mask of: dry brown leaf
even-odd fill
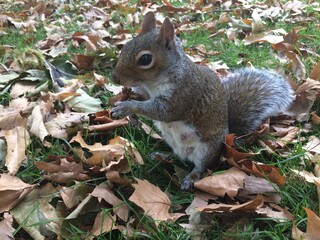
[[[238,211],[245,212],[255,212],[257,208],[263,206],[264,201],[262,196],[260,195],[258,195],[255,199],[245,203],[241,204],[215,204],[217,203],[210,204],[206,206],[197,208],[198,211],[212,212],[223,213],[230,213]]]
[[[115,171],[109,170],[111,171],[106,172],[106,178],[112,182],[121,186],[131,186],[131,181],[128,179],[119,175],[121,174],[117,171]]]
[[[49,135],[49,134],[44,124],[44,115],[42,115],[47,113],[42,113],[40,104],[34,107],[34,108],[31,115],[28,120],[31,127],[30,128],[30,133],[37,137],[43,142],[45,137]]]
[[[55,157],[56,161],[46,162],[35,161],[34,163],[37,168],[41,170],[45,171],[50,174],[44,175],[44,178],[58,183],[68,183],[68,182],[73,180],[78,181],[85,181],[90,179],[90,178],[85,172],[82,165],[82,162],[78,163],[71,160],[73,159],[68,160],[65,158],[61,158]]]
[[[251,175],[252,176],[247,176],[244,180],[244,185],[243,189],[241,189],[238,195],[239,197],[247,199],[251,199],[257,195],[263,195],[264,197],[265,202],[267,202],[280,203],[281,199],[280,195],[279,194],[279,189],[273,184],[272,184],[267,180],[263,178],[256,177]]]
[[[143,164],[143,160],[140,154],[129,140],[123,138],[119,136],[109,141],[109,145],[103,145],[100,143],[96,143],[93,145],[89,145],[85,143],[80,132],[70,141],[72,142],[76,142],[80,144],[82,148],[75,148],[75,150],[83,162],[93,166],[95,165],[99,166],[103,165],[107,167],[107,170],[118,170],[122,172],[127,172],[131,170],[127,161],[129,160],[136,164]],[[90,152],[93,155],[90,157],[84,158],[83,149]],[[128,159],[124,156],[129,156],[129,159]]]
[[[313,69],[310,74],[309,77],[310,78],[317,81],[320,81],[320,62],[318,62]]]
[[[23,127],[19,126],[15,128],[10,130],[1,130],[0,132],[0,136],[4,136],[6,140],[7,146],[6,165],[10,174],[15,175],[22,163],[26,158],[26,156],[25,152],[27,148],[30,143],[30,138],[27,130]]]
[[[301,232],[294,224],[292,231],[292,237],[296,240],[306,239],[307,240],[317,240],[319,239],[320,219],[313,211],[307,208],[304,208],[307,214],[307,229],[305,233]]]
[[[29,234],[31,239],[46,239],[43,237],[54,233],[60,236],[62,217],[65,215],[61,212],[65,209],[61,206],[61,208],[56,208],[50,204],[51,201],[58,193],[57,189],[50,183],[48,183],[40,188],[36,188],[31,192],[27,195],[28,196],[10,211],[10,212],[17,223],[22,226],[25,231]],[[39,224],[41,222],[46,224]]]
[[[320,117],[315,113],[317,112],[311,112],[311,120],[313,124],[320,125]]]
[[[272,219],[281,222],[287,222],[288,220],[291,221],[295,218],[294,217],[287,209],[284,209],[279,206],[275,204],[270,203],[270,205],[261,207],[256,210],[256,213],[265,217],[274,218]]]
[[[93,66],[95,58],[94,56],[90,56],[81,54],[77,55],[74,55],[71,60],[71,61],[78,69],[79,70],[84,70],[93,68]],[[94,48],[96,49],[95,46]],[[96,51],[95,49],[94,51]]]
[[[55,161],[47,162],[35,161],[34,163],[36,167],[40,170],[42,170],[50,173],[67,172],[84,172],[84,170],[81,162],[79,163],[78,163],[74,161],[69,161],[65,158],[57,158],[57,160]]]
[[[78,183],[70,187],[62,187],[59,192],[60,192],[60,195],[63,200],[64,203],[68,209],[71,209],[78,205],[81,201],[83,201],[92,190],[93,189],[89,188],[86,184],[80,183]]]
[[[268,34],[269,35],[258,33],[260,34],[253,34],[249,35],[243,39],[243,43],[246,45],[247,45],[259,42],[267,42],[273,44],[275,44],[283,41],[283,37],[278,35]]]
[[[97,197],[99,202],[101,202],[102,199],[108,203],[113,206],[113,212],[122,220],[126,222],[128,221],[129,213],[129,209],[127,205],[117,197],[114,194],[107,186],[106,188],[106,184],[101,184],[95,188],[91,194],[91,196],[96,197]]]
[[[320,178],[315,176],[314,174],[305,170],[299,171],[300,170],[291,169],[291,171],[300,176],[304,178],[307,182],[311,183],[320,182]]]
[[[91,178],[87,175],[83,173],[73,172],[57,172],[59,173],[55,173],[48,175],[44,175],[43,177],[48,180],[58,183],[66,184],[67,183],[71,181],[86,181],[90,179]]]
[[[318,137],[314,136],[310,136],[306,145],[302,147],[304,148],[303,149],[307,150],[306,151],[319,154],[320,152],[320,139]]]
[[[157,224],[161,221],[175,221],[179,218],[186,214],[178,213],[168,213],[171,206],[171,201],[165,193],[160,190],[160,188],[150,183],[146,180],[141,180],[136,178],[137,184],[133,184],[135,189],[134,193],[130,196],[129,200],[137,205],[143,209],[146,214],[155,220]]]
[[[17,126],[21,126],[25,125],[25,119],[22,117],[20,112],[18,112],[14,109],[1,109],[0,124],[0,129],[4,130],[8,130],[12,129]]]
[[[257,33],[265,29],[265,24],[262,20],[258,12],[258,9],[254,9],[252,13],[252,31],[253,33]]]
[[[248,175],[239,169],[234,167],[232,168],[220,173],[216,173],[208,177],[202,179],[194,183],[194,186],[199,189],[206,192],[216,196],[224,197],[226,194],[230,197],[233,198],[238,194],[239,190],[243,188],[244,186],[244,180]]]
[[[284,51],[285,56],[291,60],[291,69],[295,74],[298,78],[303,80],[306,79],[306,70],[304,65],[299,56],[294,52],[290,51],[286,51],[285,53]]]
[[[23,116],[23,110],[26,110],[26,112],[31,109],[28,106],[23,104],[28,101],[27,100],[27,99],[21,101],[20,99],[16,99],[11,101],[9,107],[5,108],[2,108],[0,112],[0,129],[5,130],[9,130],[14,128],[18,126],[25,126],[26,121]],[[19,104],[20,108],[17,106]],[[12,107],[11,105],[12,102]]]
[[[154,131],[151,127],[146,124],[142,122],[141,128],[146,132],[144,133],[146,133],[152,137],[153,139],[162,140],[162,137]]]
[[[282,148],[286,146],[286,145],[290,143],[296,138],[298,133],[300,132],[300,128],[292,126],[290,126],[287,130],[287,134],[276,141],[276,145],[277,144]]]
[[[118,227],[115,223],[116,221],[116,217],[105,213],[106,212],[103,211],[99,212],[95,219],[93,226],[91,231],[90,231],[93,236],[88,239],[94,239],[93,235],[94,236],[101,236],[101,234],[107,233],[113,230],[118,229]]]
[[[65,139],[69,139],[69,135],[73,134],[76,131],[84,129],[88,122],[89,122],[89,118],[87,113],[68,112],[66,113],[57,113],[54,118],[44,123],[46,130],[47,130],[49,135],[55,138]]]
[[[37,82],[29,81],[16,81],[12,88],[10,92],[10,96],[15,99],[24,96],[29,91],[35,90]]]
[[[0,175],[0,196],[1,194],[0,203],[0,213],[11,210],[12,208],[22,200],[23,200],[26,195],[36,186],[28,184],[27,184],[22,181],[18,177],[12,176],[4,173]]]
[[[249,153],[243,153],[238,151],[234,149],[235,143],[234,145],[234,140],[236,136],[233,134],[228,134],[225,139],[225,144],[226,148],[225,155],[229,164],[233,166],[237,167],[244,171],[244,172],[252,174],[258,177],[266,178],[275,183],[284,187],[285,183],[285,176],[280,174],[279,169],[273,166],[271,166],[254,162],[247,158],[257,154]]]
[[[304,83],[300,85],[298,89],[296,91],[296,98],[291,107],[289,111],[293,114],[296,115],[296,120],[300,122],[309,120],[309,115],[310,110],[318,96],[320,92],[320,82],[308,78]]]
[[[15,230],[12,226],[13,224],[13,219],[11,215],[7,212],[5,212],[2,221],[0,221],[0,239],[3,240],[13,240],[14,238],[13,234]]]

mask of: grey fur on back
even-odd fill
[[[255,130],[269,117],[278,115],[288,110],[294,99],[294,93],[287,81],[280,76],[272,72],[264,70],[252,68],[243,68],[231,73],[226,77],[221,80],[226,90],[228,102],[228,125],[230,133],[235,133],[238,135],[245,134]]]

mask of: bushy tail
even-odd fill
[[[224,86],[228,97],[228,118],[229,132],[238,134],[239,135],[248,133],[255,130],[269,117],[278,115],[288,110],[295,97],[294,92],[288,82],[280,76],[272,72],[264,70],[251,68],[242,68],[231,73],[222,80]]]

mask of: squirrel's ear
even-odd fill
[[[163,43],[167,48],[171,49],[175,46],[174,41],[174,27],[169,18],[167,17],[166,17],[160,29],[160,33],[158,38],[158,42]]]
[[[156,28],[156,21],[155,16],[153,12],[149,12],[145,14],[144,19],[142,25],[142,32],[146,32],[152,30]]]

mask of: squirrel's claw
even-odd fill
[[[124,101],[126,102],[117,102],[116,101],[115,106],[111,111],[111,113],[112,117],[117,118],[122,118],[127,116],[133,114],[132,109],[129,103],[130,102]]]

